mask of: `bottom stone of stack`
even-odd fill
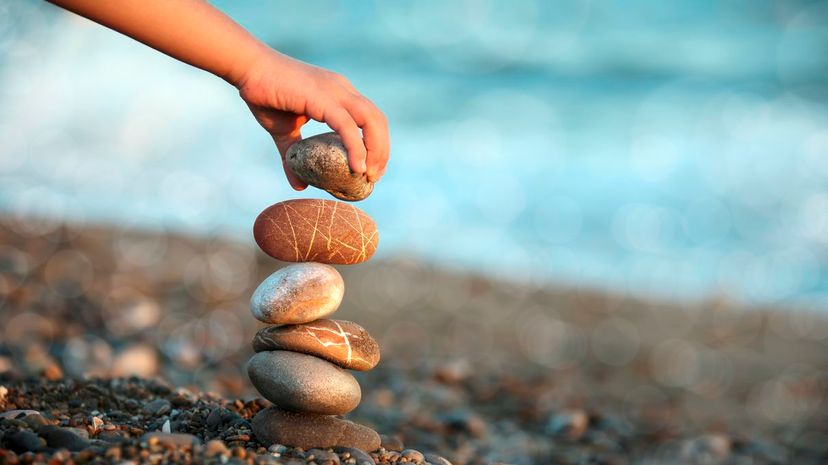
[[[294,447],[300,447],[304,449],[337,447],[337,446],[357,448],[366,451],[374,451],[380,447],[380,438],[378,433],[369,428],[335,416],[284,411],[274,407],[270,407],[257,413],[252,422],[253,432],[259,442],[267,446],[276,443]]]

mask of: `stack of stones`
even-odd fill
[[[345,420],[341,416],[353,410],[361,401],[361,389],[354,376],[345,370],[369,371],[379,362],[380,354],[377,342],[359,325],[353,322],[328,318],[336,311],[344,295],[344,281],[333,265],[355,264],[366,261],[373,255],[378,243],[378,232],[374,221],[365,213],[351,204],[331,200],[300,199],[281,202],[265,209],[254,222],[254,238],[264,252],[279,260],[296,263],[276,271],[259,285],[251,298],[251,311],[257,319],[270,325],[258,331],[253,340],[254,355],[248,362],[247,371],[254,387],[274,405],[258,413],[253,420],[253,431],[260,443],[307,448],[348,447],[371,451],[380,446],[380,436],[370,428]],[[303,181],[327,191],[338,198],[350,201],[361,200],[371,193],[373,186],[365,177],[350,172],[342,140],[333,132],[305,139],[291,147],[286,158],[290,168]]]

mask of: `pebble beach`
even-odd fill
[[[164,15],[161,5],[138,29],[155,29],[149,38],[92,14],[90,22],[48,3],[14,0],[0,4],[0,417],[0,464],[469,465],[828,465],[828,132],[828,94],[823,89],[828,43],[828,2],[751,1],[750,8],[718,2],[635,2],[543,1],[308,3],[210,2],[260,41],[249,54],[203,21],[190,30],[186,13]],[[308,71],[306,105],[277,78],[270,92],[265,77],[304,67],[262,51],[266,46],[324,70]],[[277,128],[290,112],[315,114],[295,143],[300,117],[288,138]],[[201,58],[231,49],[242,66],[206,66]],[[385,127],[393,128],[389,172],[374,189],[385,167]],[[356,129],[361,129],[368,158],[364,174]],[[121,30],[164,53],[157,53],[110,29]],[[276,141],[289,182],[279,168],[272,142]],[[214,28],[229,26],[216,10]]]
[[[372,372],[353,372],[362,387],[362,402],[347,418],[380,433],[382,448],[368,452],[341,448],[307,450],[258,442],[251,429],[254,415],[271,405],[251,387],[243,367],[254,352],[250,340],[264,326],[249,316],[248,301],[256,286],[274,271],[274,262],[253,244],[219,237],[194,237],[106,226],[59,224],[40,218],[4,217],[0,223],[0,399],[1,463],[282,463],[581,464],[688,463],[823,464],[828,452],[828,416],[825,412],[828,321],[823,314],[805,309],[746,308],[722,296],[699,302],[667,302],[548,284],[506,282],[440,268],[402,256],[339,268],[348,287],[336,318],[357,321],[379,341],[383,358]]]

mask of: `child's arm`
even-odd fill
[[[386,119],[380,111],[342,76],[304,63],[279,53],[259,41],[238,24],[205,1],[199,0],[49,0],[55,4],[129,36],[170,56],[221,77],[236,87],[258,121],[272,136],[283,159],[289,145],[301,139],[300,128],[310,119],[326,123],[341,136],[348,152],[351,169],[358,173],[367,173],[369,180],[376,181],[383,174],[389,152],[389,139]],[[294,177],[285,164],[285,172],[293,188],[301,189],[307,186]]]

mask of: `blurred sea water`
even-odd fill
[[[538,283],[553,282],[690,299],[722,295],[752,304],[779,304],[828,309],[828,2],[751,0],[739,1],[477,1],[427,2],[327,1],[295,2],[215,2],[229,15],[282,52],[344,74],[388,115],[392,131],[392,160],[385,178],[361,207],[378,220],[381,256],[413,256],[443,265]],[[326,197],[310,190],[296,194],[285,183],[274,147],[233,90],[222,81],[45,3],[13,0],[0,3],[0,210],[19,218],[19,227],[35,235],[56,223],[30,219],[33,214],[72,221],[115,222],[123,226],[249,236],[253,219],[266,205],[292,197]],[[312,123],[305,135],[326,130]]]

